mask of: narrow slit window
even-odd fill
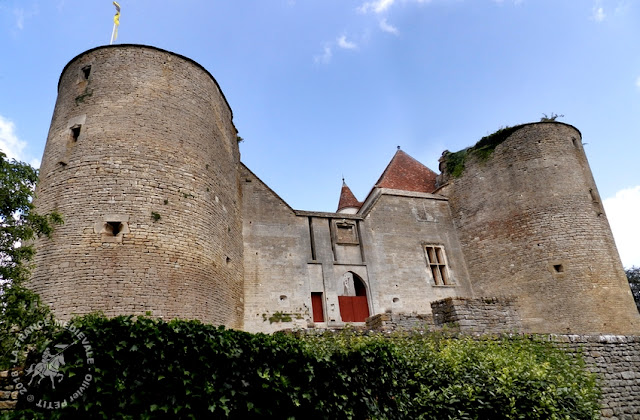
[[[77,141],[80,135],[81,130],[81,126],[80,125],[76,125],[76,126],[71,127],[71,136],[74,142]]]
[[[91,65],[87,65],[81,69],[85,80],[88,80],[91,72]]]
[[[444,249],[440,246],[434,245],[426,245],[424,248],[428,266],[429,268],[435,285],[447,285],[452,284],[449,276]]]

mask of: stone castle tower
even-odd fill
[[[347,323],[362,323],[371,315],[387,313],[432,315],[431,302],[468,298],[506,298],[513,303],[514,324],[496,318],[490,322],[512,332],[514,325],[526,332],[639,333],[640,321],[582,145],[580,132],[570,125],[552,122],[525,124],[510,129],[488,156],[469,151],[462,173],[454,174],[442,167],[440,176],[399,149],[366,198],[359,202],[343,181],[339,209],[334,213],[294,210],[241,162],[231,110],[215,79],[197,63],[179,55],[139,44],[97,47],[73,58],[60,76],[57,101],[42,162],[35,203],[39,212],[59,211],[66,222],[49,238],[39,238],[31,286],[61,319],[98,310],[108,315],[150,313],[161,318],[186,318],[248,330],[268,332],[291,327],[339,327]]]
[[[537,332],[610,331],[622,325],[639,327],[637,311],[632,308],[628,284],[603,207],[583,149],[581,133],[572,126],[561,123],[536,123],[514,127],[512,133],[496,147],[491,157],[485,161],[476,154],[470,153],[463,172],[459,178],[450,177],[440,193],[448,197],[467,262],[475,293],[480,296],[517,296],[524,329]],[[635,328],[624,327],[627,333]]]
[[[184,57],[151,47],[132,45],[97,47],[72,59],[63,70],[58,87],[58,96],[41,167],[36,206],[43,212],[58,210],[64,217],[64,225],[60,226],[52,240],[40,239],[37,245],[36,267],[32,281],[33,287],[53,309],[57,316],[67,318],[72,314],[99,310],[108,315],[152,312],[155,316],[191,318],[236,327],[242,326],[243,255],[238,166],[239,152],[231,109],[213,77],[198,64]]]

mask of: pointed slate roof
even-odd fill
[[[375,185],[378,188],[387,188],[408,191],[431,193],[436,190],[436,173],[419,162],[400,149],[399,148]]]
[[[338,205],[337,212],[345,208],[351,207],[359,209],[363,203],[358,201],[352,192],[343,179],[343,182],[339,201]]]

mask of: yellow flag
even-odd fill
[[[113,1],[113,5],[114,5],[116,9],[116,13],[114,17],[114,31],[113,35],[112,40],[115,40],[117,37],[118,28],[119,24],[120,12],[120,5],[115,1]]]

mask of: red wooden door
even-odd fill
[[[354,322],[365,322],[367,317],[369,317],[369,313],[368,304],[366,296],[356,296],[352,298],[353,305],[354,311]]]
[[[365,322],[366,318],[369,317],[369,313],[368,304],[366,296],[338,296],[341,317],[343,322]]]
[[[323,304],[322,297],[323,293],[319,292],[311,292],[311,298],[313,317],[313,322],[324,322]]]
[[[340,313],[343,322],[354,322],[353,306],[351,301],[351,297],[347,296],[338,296]]]

